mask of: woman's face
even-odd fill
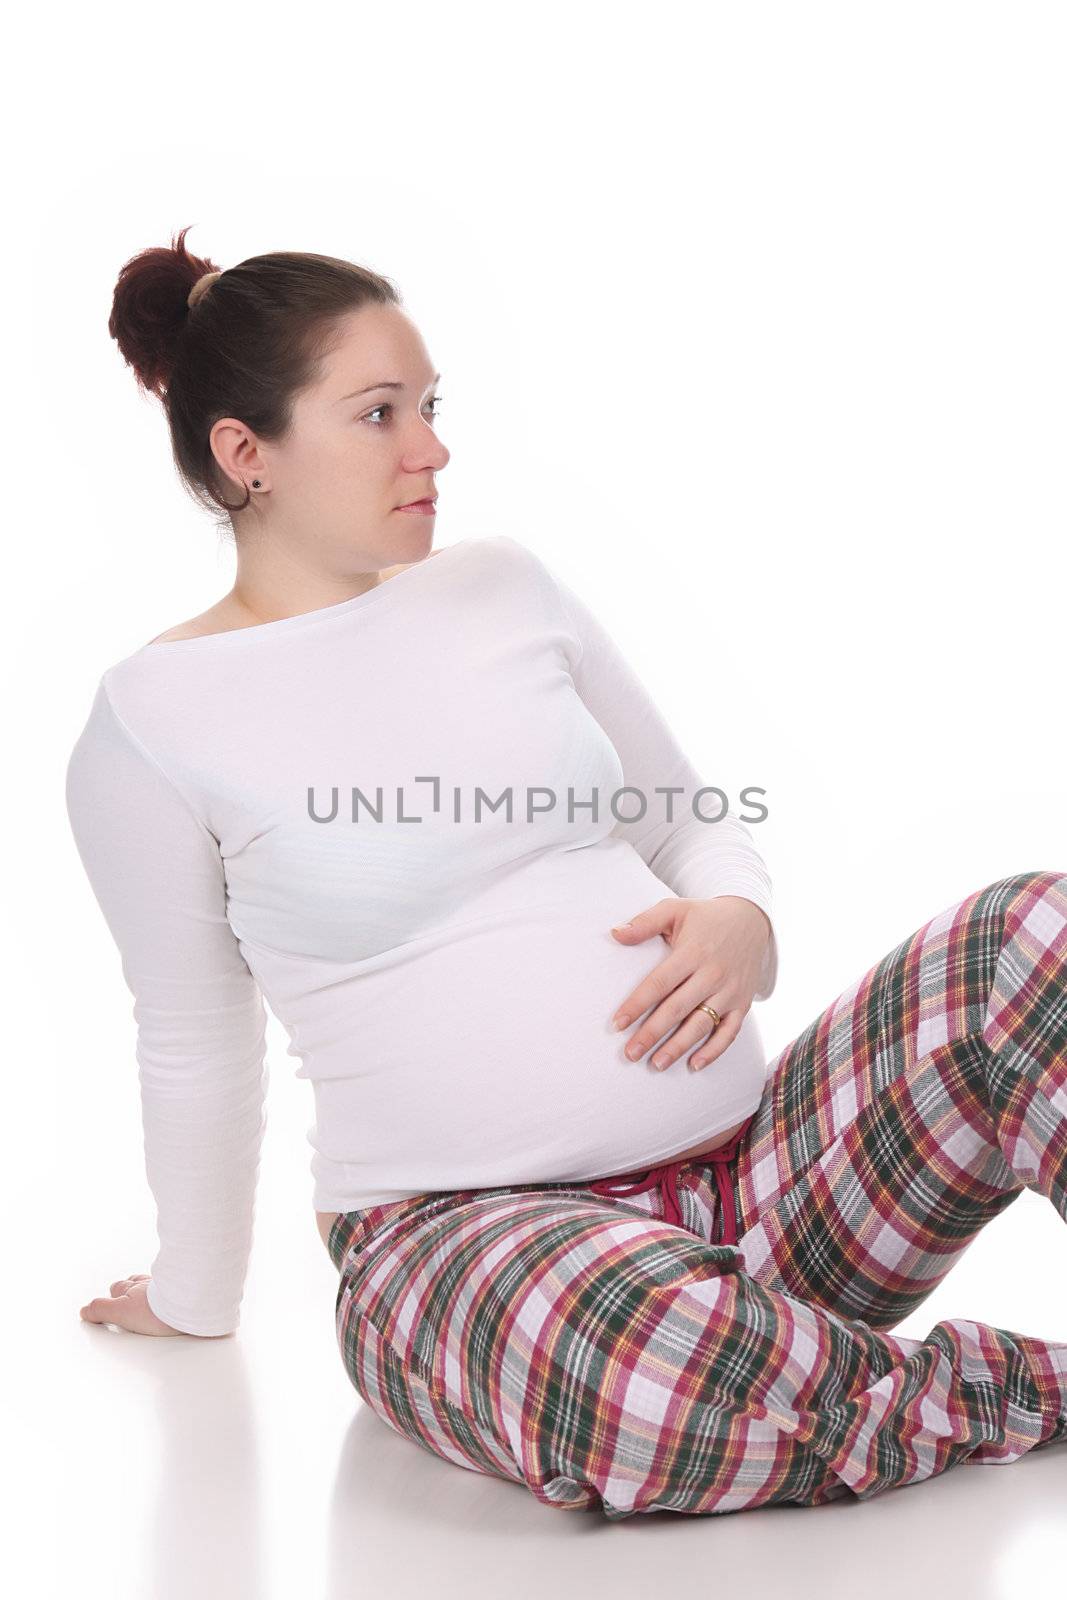
[[[320,380],[295,400],[291,435],[281,443],[262,442],[244,430],[244,444],[220,431],[218,447],[234,449],[225,469],[243,485],[258,477],[265,488],[251,491],[257,515],[241,519],[259,541],[264,536],[284,542],[288,552],[302,562],[342,576],[420,560],[432,547],[435,516],[398,511],[402,504],[438,493],[435,475],[451,457],[435,432],[435,372],[417,328],[398,307],[373,305],[352,314],[342,323],[342,336],[324,362]]]

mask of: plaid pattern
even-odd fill
[[[610,1520],[659,1509],[702,1514],[875,1495],[967,1463],[1004,1463],[1067,1434],[1067,1346],[957,1318],[940,1321],[923,1341],[887,1331],[921,1304],[986,1223],[1026,1187],[1045,1193],[1067,1221],[1067,875],[1034,871],[993,882],[922,926],[830,1005],[772,1062],[764,1094],[725,1172],[736,1208],[738,1243],[713,1242],[722,1211],[712,1163],[696,1158],[675,1165],[681,1225],[666,1219],[663,1183],[618,1197],[573,1184],[531,1184],[419,1196],[338,1217],[328,1243],[339,1272],[335,1327],[345,1368],[360,1397],[393,1429],[448,1461],[523,1484],[547,1506],[599,1510]]]

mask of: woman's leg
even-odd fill
[[[687,1227],[665,1223],[655,1189],[621,1200],[562,1185],[528,1185],[420,1199],[339,1220],[330,1242],[340,1273],[337,1334],[350,1378],[369,1405],[393,1427],[449,1461],[525,1483],[546,1505],[601,1508],[612,1519],[662,1508],[700,1514],[876,1494],[970,1461],[1007,1461],[1067,1433],[1067,1346],[955,1319],[939,1323],[924,1342],[881,1331],[920,1302],[987,1220],[1028,1183],[1043,1190],[1066,1216],[1067,1020],[1065,1009],[1067,878],[1047,872],[1001,880],[926,925],[835,1002],[773,1063],[765,1095],[742,1144],[736,1169],[739,1245],[709,1244],[717,1203],[711,1165],[692,1162],[682,1195]]]
[[[766,1092],[742,1143],[734,1169],[738,1236],[747,1272],[763,1283],[876,1327],[889,1330],[917,1308],[988,1223],[1026,1187],[1044,1193],[1067,1221],[1067,875],[1045,872],[1016,875],[991,883],[921,926],[816,1018],[771,1064]]]

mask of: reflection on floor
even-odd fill
[[[610,1524],[597,1513],[552,1511],[516,1485],[464,1471],[399,1438],[362,1405],[342,1368],[331,1321],[337,1279],[310,1218],[269,1214],[257,1223],[258,1248],[237,1336],[225,1340],[146,1339],[77,1322],[77,1307],[127,1258],[125,1248],[85,1243],[73,1275],[67,1254],[56,1317],[63,1349],[51,1355],[39,1389],[49,1395],[51,1438],[62,1440],[34,1538],[43,1592],[77,1593],[81,1600],[376,1600],[426,1600],[578,1600],[606,1592],[621,1600],[662,1593],[826,1600],[902,1600],[933,1594],[977,1600],[1029,1600],[1052,1591],[1067,1567],[1067,1440],[1005,1466],[968,1466],[864,1502],[849,1498],[816,1508],[782,1506],[700,1519],[663,1512]],[[984,1232],[941,1287],[898,1331],[922,1338],[941,1317],[960,1314],[1049,1338],[1066,1338],[1067,1247],[1061,1222],[1043,1199],[1025,1194]],[[1042,1281],[1013,1275],[1037,1244],[1049,1265]],[[1058,1273],[1059,1325],[1040,1310]]]

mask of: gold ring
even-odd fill
[[[715,1025],[719,1025],[722,1019],[713,1007],[706,1003],[702,1003],[696,1008],[706,1012],[712,1019]]]

